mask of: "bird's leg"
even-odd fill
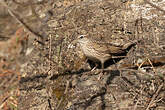
[[[95,61],[95,65],[94,69],[93,67],[91,71],[94,71],[98,66],[98,65]]]
[[[101,62],[101,68],[103,71],[104,67],[104,62]]]
[[[98,80],[100,80],[103,75],[104,67],[104,63],[105,62],[101,61],[101,71],[99,75]]]

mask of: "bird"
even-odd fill
[[[78,42],[83,53],[87,58],[88,59],[96,63],[99,62],[101,62],[101,68],[104,69],[104,65],[105,61],[106,61],[112,58],[114,56],[112,55],[124,53],[127,48],[133,44],[134,43],[128,43],[123,46],[119,46],[108,43],[105,43],[97,41],[88,36],[84,35],[79,35],[81,36],[78,36],[77,42]]]

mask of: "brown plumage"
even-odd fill
[[[116,46],[111,44],[103,43],[102,43],[95,41],[92,39],[84,35],[82,35],[78,37],[78,42],[80,45],[80,47],[86,57],[91,60],[95,62],[101,62],[101,66],[103,70],[104,68],[104,62],[113,57],[111,56],[114,54],[124,53],[125,52],[125,48],[126,49],[131,45],[133,44],[131,43],[129,43],[123,46]]]

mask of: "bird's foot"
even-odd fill
[[[99,74],[98,80],[102,80],[101,79],[104,74],[104,70],[102,68],[101,71]]]
[[[96,70],[97,67],[95,66],[91,71],[94,72],[92,71]]]

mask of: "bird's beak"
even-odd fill
[[[73,44],[74,44],[78,42],[79,38],[76,39],[71,42]],[[79,35],[82,36],[88,36],[86,35]]]

